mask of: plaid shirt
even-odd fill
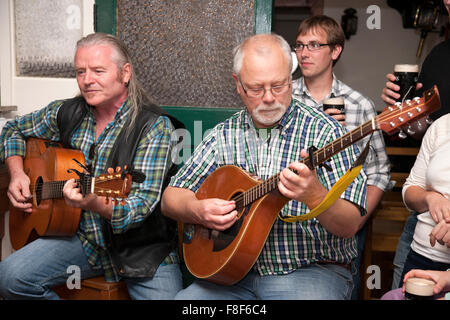
[[[152,211],[160,199],[162,182],[166,172],[171,164],[171,150],[175,143],[171,141],[171,134],[174,128],[167,117],[160,117],[139,143],[133,163],[135,169],[143,172],[146,176],[145,182],[138,184],[133,182],[130,194],[125,205],[113,205],[111,224],[115,232],[121,233],[140,224]],[[53,101],[46,107],[42,109],[8,122],[4,127],[0,140],[2,144],[0,151],[0,156],[2,160],[14,155],[25,156],[25,138],[34,137],[56,141],[60,139],[57,123],[57,113],[63,101]],[[81,124],[74,132],[71,139],[72,145],[77,149],[82,151],[86,160],[86,165],[93,164],[93,175],[97,176],[106,172],[105,165],[115,141],[130,113],[129,103],[125,102],[117,112],[113,121],[109,123],[100,136],[96,139],[96,123],[91,109],[87,114]],[[109,281],[116,281],[120,278],[113,268],[108,254],[106,250],[101,227],[101,218],[97,213],[83,210],[77,234],[81,241],[89,262],[95,268],[102,267],[105,271],[105,278]],[[89,151],[93,143],[95,143],[95,155],[93,159],[89,159]],[[176,262],[176,258],[172,253],[163,263]],[[78,167],[74,162],[74,168]]]
[[[333,73],[332,87],[330,94],[323,100],[333,97],[342,96],[344,99],[346,114],[346,128],[350,131],[370,120],[376,116],[374,105],[372,101],[358,92],[354,90],[336,78]],[[389,183],[390,175],[390,165],[388,157],[386,153],[384,140],[381,131],[377,131],[371,136],[367,136],[355,144],[362,150],[370,138],[371,147],[366,161],[365,168],[368,178],[368,185],[375,186],[386,192],[391,187]],[[293,96],[304,104],[316,109],[323,110],[323,102],[316,102],[309,92],[305,84],[303,76],[292,83],[293,89]]]
[[[303,105],[293,99],[290,106],[278,125],[269,132],[265,130],[255,130],[251,117],[245,110],[237,113],[210,131],[191,157],[172,179],[170,185],[189,189],[195,192],[209,174],[219,167],[228,164],[235,165],[265,180],[279,172],[293,162],[300,159],[300,150],[313,146],[320,148],[335,140],[344,133],[344,129],[335,120],[316,110]],[[286,274],[302,266],[319,261],[329,260],[348,264],[356,255],[355,242],[354,238],[345,239],[331,234],[321,226],[316,218],[302,222],[287,223],[277,218],[255,265],[259,275]],[[350,147],[331,158],[328,162],[332,168],[331,173],[322,168],[317,169],[319,181],[329,190],[351,165],[355,159],[358,151],[356,147]],[[362,172],[340,197],[356,204],[360,209],[361,215],[365,214],[366,174]],[[310,211],[305,204],[292,200],[282,210],[282,215],[304,215]]]

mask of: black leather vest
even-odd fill
[[[152,277],[161,263],[176,246],[177,242],[176,222],[162,215],[159,202],[152,213],[138,226],[120,234],[115,234],[108,220],[102,218],[102,230],[114,268],[123,277]],[[125,136],[128,120],[121,131],[116,140],[107,162],[106,168],[119,166],[123,168],[126,164],[129,169],[132,164],[140,137],[148,131],[159,116],[164,115],[169,117],[175,128],[184,128],[183,124],[175,118],[165,113],[162,109],[155,105],[147,105],[142,107],[131,132],[127,138]],[[65,100],[58,113],[57,120],[60,132],[61,141],[65,147],[71,147],[70,139],[75,129],[80,125],[88,110],[88,105],[82,97]],[[164,180],[163,191],[167,185],[171,176],[176,173],[177,167],[173,164]]]

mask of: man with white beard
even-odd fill
[[[292,98],[291,51],[288,44],[282,37],[272,34],[251,36],[234,49],[233,75],[238,93],[246,107],[212,129],[185,164],[173,178],[163,195],[162,204],[163,214],[184,223],[201,225],[217,232],[228,230],[239,218],[234,199],[209,198],[201,200],[197,199],[196,192],[207,177],[216,170],[226,165],[233,165],[263,180],[279,174],[279,181],[273,193],[291,200],[279,212],[280,218],[276,219],[259,255],[247,274],[233,285],[223,285],[199,279],[176,295],[177,299],[349,299],[352,287],[350,264],[356,253],[354,236],[359,226],[359,218],[366,213],[366,176],[363,170],[354,181],[331,206],[315,218],[301,222],[286,222],[284,218],[289,215],[297,217],[307,214],[321,203],[330,189],[356,159],[357,151],[355,145],[345,149],[328,160],[329,171],[322,167],[312,169],[298,161],[308,155],[307,149],[312,146],[321,148],[343,135],[345,130],[335,121],[321,112],[303,105]],[[230,176],[229,184],[235,181],[236,177]]]

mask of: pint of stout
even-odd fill
[[[404,64],[396,64],[394,67],[394,73],[396,80],[394,83],[400,86],[400,92],[399,90],[400,98],[396,100],[402,102],[404,99],[411,99],[415,97],[415,90],[418,79],[419,67],[418,65]]]
[[[406,280],[405,289],[405,298],[409,300],[431,300],[434,294],[433,289],[435,282],[431,280],[420,278],[410,278]]]
[[[323,105],[323,109],[324,111],[331,108],[337,109],[341,111],[341,114],[345,114],[345,106],[343,97],[334,97],[332,98],[331,98],[324,100]]]

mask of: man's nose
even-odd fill
[[[300,52],[300,56],[301,58],[305,58],[309,57],[309,50],[305,49],[307,48],[302,48],[304,49]]]
[[[86,71],[83,78],[83,83],[87,85],[91,84],[93,81],[93,77],[91,72],[87,71]]]
[[[267,88],[269,89],[265,89],[264,94],[262,98],[262,101],[266,103],[270,103],[274,101],[275,99],[275,98],[271,90],[271,88]]]

